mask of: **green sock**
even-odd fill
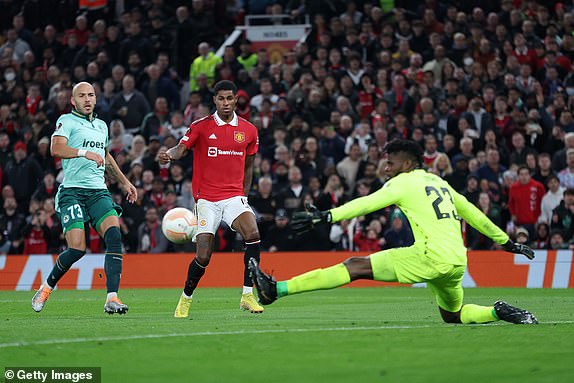
[[[295,277],[287,281],[277,282],[277,292],[279,297],[310,291],[328,289],[330,289],[350,283],[350,275],[345,265],[341,264],[336,265],[325,269],[317,269]]]
[[[85,251],[80,250],[72,248],[68,248],[61,253],[57,259],[56,263],[53,268],[46,281],[51,288],[55,288],[57,283],[75,262],[82,258],[85,253]]]
[[[493,307],[491,306],[489,307],[472,304],[467,304],[462,307],[460,317],[462,324],[477,323],[486,323],[490,322],[497,321],[500,319],[496,315]]]

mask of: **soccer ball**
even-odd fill
[[[182,244],[192,240],[197,231],[197,220],[193,212],[185,208],[177,207],[168,211],[163,218],[162,223],[162,231],[168,240],[176,244]]]

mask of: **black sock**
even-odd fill
[[[248,268],[248,263],[250,258],[254,258],[259,264],[260,260],[260,240],[250,242],[245,242],[246,248],[244,256],[244,279],[243,286],[253,286],[253,284],[249,269]]]
[[[54,288],[58,282],[74,263],[80,259],[86,252],[77,249],[69,248],[59,254],[56,263],[53,268],[47,279],[48,285],[52,288]]]
[[[188,269],[187,279],[185,284],[184,291],[185,295],[190,296],[192,295],[200,280],[205,272],[206,266],[201,265],[198,261],[196,256],[190,263]]]
[[[121,277],[123,257],[122,252],[121,233],[118,227],[113,226],[108,229],[104,235],[104,239],[106,246],[106,252],[105,256],[104,269],[106,276],[106,282],[107,292],[118,292]]]

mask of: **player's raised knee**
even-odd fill
[[[343,263],[346,267],[348,269],[351,280],[362,279],[372,279],[372,274],[373,276],[370,260],[368,257],[351,257],[346,260]]]

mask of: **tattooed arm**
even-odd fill
[[[126,198],[129,202],[133,203],[137,198],[137,191],[136,189],[122,172],[115,160],[106,149],[105,165],[105,169],[110,176],[116,180],[117,180],[121,188],[127,193]]]

